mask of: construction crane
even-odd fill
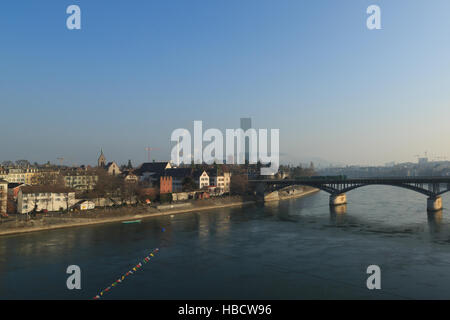
[[[148,162],[151,162],[151,158],[150,153],[152,151],[159,150],[159,148],[146,147],[145,149],[148,153]]]
[[[418,158],[418,160],[422,158],[428,159],[427,151],[425,151],[424,154],[424,156],[418,155],[414,155],[414,157]]]

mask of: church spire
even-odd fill
[[[106,159],[103,153],[102,147],[101,149],[101,153],[99,158],[98,159],[98,167],[104,168],[106,165]]]

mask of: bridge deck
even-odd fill
[[[273,190],[283,188],[292,185],[303,185],[315,187],[334,195],[348,192],[357,188],[369,185],[388,185],[400,187],[412,190],[421,193],[430,197],[436,197],[442,194],[450,191],[450,177],[382,177],[360,178],[328,177],[321,177],[317,177],[290,179],[285,179],[281,180],[273,179],[249,180],[249,183],[253,183],[257,185],[264,185]]]
[[[271,179],[249,180],[249,182],[254,182],[281,183],[302,183],[302,182],[310,184],[312,183],[325,184],[375,184],[379,183],[383,184],[394,183],[392,184],[405,183],[415,183],[419,184],[436,183],[450,183],[450,177],[385,177],[363,178],[329,178],[325,177],[323,178],[308,178],[286,179]]]

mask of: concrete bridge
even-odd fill
[[[427,211],[438,211],[443,209],[441,195],[446,192],[450,191],[450,177],[389,177],[367,178],[347,178],[339,176],[336,177],[318,176],[316,177],[309,177],[293,179],[285,179],[281,180],[273,179],[269,179],[249,180],[249,183],[255,186],[257,194],[276,191],[291,186],[297,185],[310,186],[324,191],[330,194],[330,206],[337,206],[347,204],[346,193],[354,189],[370,185],[385,185],[403,188],[418,192],[427,196]]]

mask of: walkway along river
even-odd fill
[[[447,210],[427,215],[423,196],[412,191],[383,186],[371,186],[349,192],[346,213],[330,213],[327,193],[319,192],[304,198],[229,208],[144,219],[140,223],[130,224],[115,223],[45,231],[0,237],[0,299],[89,299],[155,248],[161,248],[154,260],[101,299],[347,299],[382,299],[450,298],[450,220]],[[66,267],[73,264],[80,265],[82,276],[82,290],[68,290],[66,286]],[[373,264],[381,266],[381,290],[366,289],[366,267]],[[443,195],[444,207],[450,208],[450,197]]]

